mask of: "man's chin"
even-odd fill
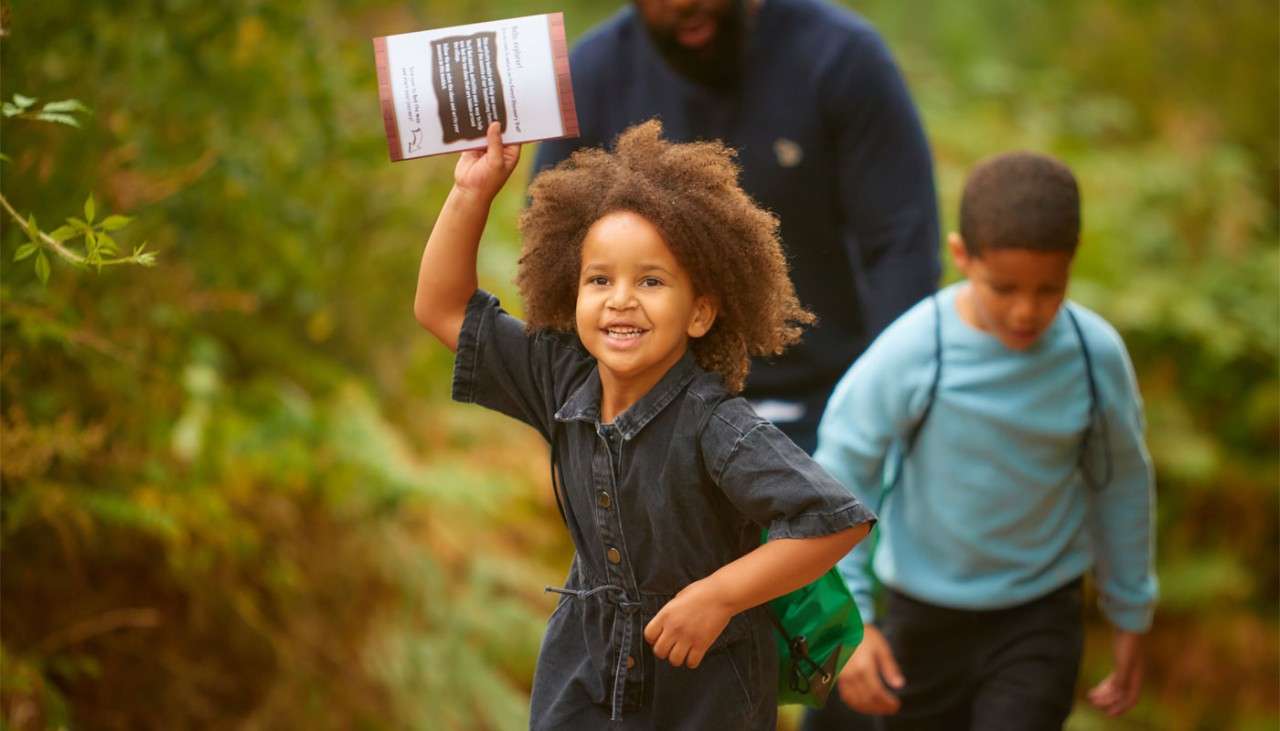
[[[729,89],[737,86],[742,73],[743,57],[746,42],[747,22],[742,5],[738,5],[725,16],[714,22],[710,30],[702,34],[691,34],[689,38],[683,38],[677,33],[650,31],[650,37],[662,57],[677,74],[695,83],[717,89]]]

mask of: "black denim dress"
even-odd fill
[[[825,536],[875,519],[872,513],[741,398],[727,399],[720,377],[701,370],[689,353],[649,392],[611,424],[599,423],[601,387],[596,363],[572,335],[545,332],[527,333],[522,322],[503,311],[495,297],[478,290],[468,305],[456,355],[453,390],[455,400],[487,406],[531,425],[556,446],[566,519],[576,550],[560,603],[551,616],[541,649],[532,690],[530,727],[536,729],[775,729],[776,722],[777,656],[772,626],[763,606],[735,615],[696,669],[676,668],[654,657],[642,634],[644,627],[677,592],[759,546],[761,527],[768,527],[770,539]]]

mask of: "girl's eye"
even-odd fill
[[[608,279],[601,275],[590,276],[586,281],[586,283],[592,285],[603,286],[608,284]]]
[[[655,277],[645,277],[640,282],[642,286],[651,287],[655,287],[660,286],[664,283],[661,280]]]
[[[1014,287],[1007,285],[992,285],[992,289],[996,294],[1001,295],[1007,295],[1013,293]]]

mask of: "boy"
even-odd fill
[[[816,459],[870,506],[881,505],[882,531],[877,549],[855,549],[840,565],[867,623],[865,639],[839,677],[840,696],[853,709],[878,716],[889,729],[1059,729],[1071,710],[1082,648],[1081,576],[1093,566],[1103,612],[1113,625],[1115,672],[1089,693],[1089,701],[1114,716],[1135,704],[1141,684],[1141,636],[1149,627],[1157,588],[1152,566],[1153,477],[1143,438],[1141,403],[1131,365],[1119,335],[1098,315],[1064,299],[1079,233],[1079,193],[1071,170],[1048,156],[1013,152],[987,160],[974,169],[963,190],[959,232],[948,236],[948,250],[965,279],[915,306],[887,329],[838,385],[821,425]],[[872,570],[887,591],[884,616],[875,616]]]

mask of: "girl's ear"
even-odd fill
[[[695,300],[691,319],[687,331],[688,338],[698,338],[704,336],[711,329],[718,313],[718,301],[710,295],[699,295]]]
[[[967,276],[971,258],[959,233],[955,232],[950,232],[947,238],[947,245],[949,253],[958,271]]]

